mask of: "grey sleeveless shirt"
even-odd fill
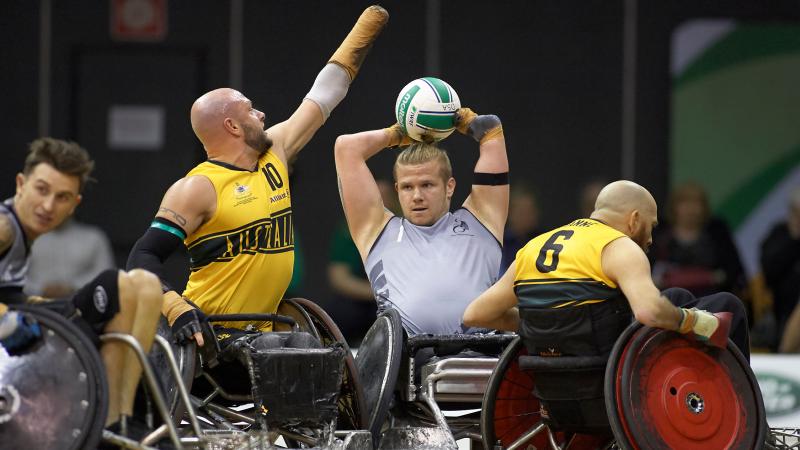
[[[21,290],[24,285],[28,267],[28,259],[29,249],[26,240],[25,234],[20,225],[13,208],[13,201],[9,199],[0,204],[0,213],[9,219],[14,231],[14,240],[11,246],[4,253],[0,254],[0,291],[8,292],[9,291]]]
[[[380,312],[390,307],[399,310],[404,327],[409,335],[424,333],[449,334],[464,332],[461,321],[463,313],[469,303],[488,288],[498,279],[501,256],[501,244],[467,209],[461,208],[453,212],[449,212],[431,226],[417,226],[400,217],[391,218],[369,252],[365,266]]]

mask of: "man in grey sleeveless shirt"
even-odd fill
[[[480,155],[476,164],[471,193],[460,208],[450,212],[450,203],[456,185],[447,153],[432,144],[411,141],[398,124],[385,129],[340,136],[335,144],[335,158],[341,198],[350,232],[363,260],[380,311],[393,307],[400,313],[405,330],[410,335],[423,333],[450,334],[468,331],[460,319],[468,303],[493,284],[499,276],[503,230],[507,216],[509,196],[507,155],[500,119],[493,115],[479,115],[463,107],[455,115],[455,125],[459,132],[475,139],[479,144]],[[399,154],[394,166],[395,183],[404,217],[397,217],[384,208],[376,182],[365,161],[384,149],[395,146],[408,146]]]

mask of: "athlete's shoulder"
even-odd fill
[[[287,170],[286,165],[278,154],[275,146],[272,146],[263,154],[259,157],[258,163],[258,167],[262,168],[270,164],[271,164],[283,170]]]
[[[9,248],[10,248],[14,241],[16,232],[12,220],[13,220],[11,216],[7,214],[0,214],[0,255],[4,252]]]

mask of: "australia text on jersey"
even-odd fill
[[[280,253],[294,250],[294,240],[291,207],[280,211],[274,212],[271,217],[253,222],[233,230],[220,232],[204,236],[189,244],[188,248],[190,256],[191,270],[195,271],[213,262],[228,262],[240,255],[254,255],[258,253]]]

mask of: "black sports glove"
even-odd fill
[[[207,319],[204,313],[198,309],[192,309],[185,312],[177,318],[171,327],[174,342],[178,344],[183,345],[189,341],[195,334],[201,332],[201,321],[206,321]]]

